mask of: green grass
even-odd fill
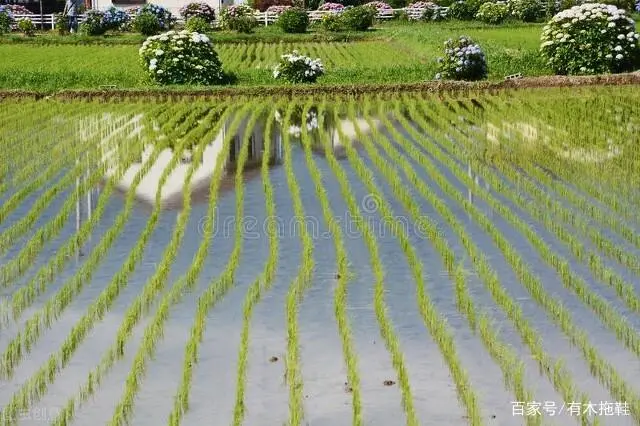
[[[449,38],[465,34],[477,40],[486,51],[489,68],[489,79],[500,80],[506,75],[520,73],[526,76],[536,76],[550,73],[538,53],[541,24],[524,24],[495,27],[475,23],[447,22],[406,24],[386,23],[362,35],[364,40],[351,42],[319,40],[322,34],[312,33],[288,38],[276,28],[264,28],[255,34],[247,35],[216,33],[212,36],[226,71],[236,74],[238,86],[260,86],[276,84],[270,72],[282,53],[295,49],[304,54],[321,58],[326,68],[326,74],[318,80],[318,84],[357,84],[410,83],[431,80],[437,71],[436,57],[442,55],[443,43]],[[64,89],[88,89],[114,85],[120,88],[141,88],[154,86],[146,78],[138,58],[138,44],[143,39],[134,35],[114,36],[96,39],[93,44],[68,44],[72,37],[45,35],[42,40],[59,41],[63,44],[29,43],[0,43],[0,56],[12,59],[0,62],[0,89],[19,89],[52,91]],[[78,36],[78,42],[83,43],[87,37]],[[107,44],[94,44],[101,40],[107,40]]]

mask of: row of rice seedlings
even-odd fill
[[[291,283],[286,299],[287,342],[285,379],[289,387],[289,416],[288,425],[301,425],[304,417],[303,398],[303,381],[299,366],[300,362],[298,328],[298,312],[304,293],[313,275],[314,263],[313,256],[314,252],[312,239],[306,228],[304,207],[300,195],[300,188],[297,182],[292,162],[292,153],[290,132],[283,131],[284,164],[288,186],[291,194],[295,218],[303,222],[300,227],[300,236],[302,243],[301,263],[296,276]],[[288,130],[295,104],[290,102],[283,120],[283,128]]]
[[[158,310],[145,330],[141,346],[135,356],[125,383],[125,388],[121,397],[115,408],[110,424],[115,426],[129,423],[132,415],[136,396],[144,377],[147,361],[153,357],[158,342],[162,337],[162,329],[164,324],[169,317],[171,306],[180,302],[185,293],[194,286],[200,273],[208,252],[206,247],[211,241],[203,239],[194,260],[188,270],[164,296],[160,302]],[[237,219],[241,226],[243,214],[242,206],[244,202],[243,190],[244,186],[244,178],[243,171],[248,155],[249,138],[258,115],[254,112],[250,118],[245,129],[245,139],[238,160],[236,173]],[[178,221],[181,225],[176,229],[183,229],[186,225],[190,212],[188,190],[185,188],[185,206],[181,212]],[[242,229],[238,227],[236,235],[237,246],[241,246],[243,236]],[[238,265],[239,254],[231,259],[234,269]],[[165,259],[170,262],[175,259],[175,250]],[[263,108],[260,106],[253,111]]]
[[[46,290],[46,285],[53,280],[57,272],[61,270],[65,264],[82,246],[89,238],[94,228],[100,220],[109,202],[110,196],[116,184],[127,170],[131,163],[123,161],[118,164],[114,175],[109,178],[98,199],[97,205],[92,215],[67,242],[57,250],[54,256],[33,275],[29,281],[15,292],[10,300],[3,300],[0,306],[0,311],[3,315],[3,321],[8,321],[10,314],[16,322],[20,317],[23,311],[33,303],[36,297]],[[5,266],[11,265],[14,261],[19,265],[25,265],[24,257],[33,256],[42,249],[46,241],[62,228],[67,218],[59,213],[55,218],[37,232],[21,253]],[[90,270],[98,263],[94,263],[105,255],[109,246],[106,241],[102,241],[94,249],[86,263],[94,265],[90,267],[83,265],[83,274]],[[99,173],[91,178],[99,180],[106,171],[107,165],[105,161],[101,166]],[[112,228],[121,229],[124,222],[121,214],[119,219],[117,219]],[[109,245],[118,234],[109,231],[104,235],[110,237]],[[137,145],[138,155],[143,149]],[[81,280],[77,276],[75,280]],[[132,140],[135,138],[127,137]]]
[[[513,214],[509,214],[516,225],[520,228],[531,243],[539,252],[542,258],[556,270],[564,286],[574,292],[616,335],[619,340],[630,350],[640,357],[640,337],[634,328],[601,296],[589,288],[588,284],[582,278],[572,271],[568,260],[552,250],[537,234],[528,224]],[[614,288],[618,294],[632,310],[638,311],[638,300],[633,287],[627,284],[616,274],[595,273],[601,280]],[[476,144],[460,131],[461,140],[469,146]],[[498,186],[506,191],[504,195],[512,194],[503,185],[492,181],[493,184]],[[552,231],[559,234],[558,227],[549,225]],[[596,261],[591,259],[588,266],[593,266]],[[442,110],[434,113],[442,117]],[[533,209],[529,203],[527,211]],[[483,175],[487,174],[482,167]]]
[[[368,189],[378,202],[378,210],[384,221],[391,225],[391,231],[398,240],[406,257],[416,284],[416,295],[419,311],[427,328],[442,352],[445,361],[453,378],[459,400],[463,404],[469,420],[474,425],[483,424],[476,394],[473,390],[466,372],[463,367],[456,350],[452,332],[450,331],[445,318],[437,309],[428,294],[424,282],[424,272],[421,260],[413,247],[405,229],[400,222],[382,193],[375,183],[373,174],[364,163],[350,143],[345,143],[346,153],[356,172]],[[358,138],[364,145],[369,157],[389,183],[393,193],[407,205],[413,207],[410,213],[420,216],[416,210],[417,206],[410,203],[411,196],[395,173],[392,167],[380,157],[367,141],[367,137],[361,133],[356,117],[355,106],[353,100],[349,105],[348,117],[353,121]],[[446,258],[445,265],[453,260]],[[338,129],[339,135],[342,130]]]
[[[109,372],[115,363],[124,356],[125,346],[131,335],[133,329],[141,318],[149,309],[155,298],[163,289],[171,267],[177,253],[184,229],[178,226],[181,223],[179,219],[170,243],[167,247],[160,262],[153,275],[149,278],[142,291],[131,304],[123,316],[123,320],[116,334],[116,338],[97,366],[89,375],[86,382],[80,387],[79,396],[69,399],[52,424],[59,426],[70,424],[77,409],[97,391],[104,378]],[[213,109],[203,121],[204,123],[195,130],[186,134],[175,149],[174,155],[160,177],[155,202],[150,221],[156,222],[161,211],[161,190],[171,173],[177,165],[184,147],[199,143],[188,172],[185,178],[185,182],[189,182],[195,167],[201,161],[202,151],[207,143],[219,132],[230,109],[226,102]],[[90,311],[93,316],[98,315],[101,319],[117,296],[126,282],[114,282],[102,293],[94,304],[97,308]],[[209,121],[210,117],[223,110],[222,119],[217,121],[212,127]],[[141,248],[136,255],[135,259],[131,257],[127,263],[139,261],[141,254]],[[190,192],[189,185],[185,185],[185,194]],[[167,138],[165,143],[170,143],[171,139]],[[147,230],[144,237],[148,237]],[[128,268],[121,270],[127,272]]]
[[[88,179],[83,180],[78,190],[73,192],[71,196],[53,218],[45,225],[38,229],[35,233],[21,248],[17,255],[0,267],[0,286],[6,287],[18,278],[33,265],[33,261],[44,248],[47,242],[58,235],[68,220],[69,216],[81,195],[85,193],[100,183],[109,165],[104,161],[97,164]],[[76,249],[80,247],[82,243],[71,240],[66,246],[72,246],[68,251],[62,252],[62,248],[58,250],[57,258],[62,258],[63,263]],[[127,126],[109,136],[110,139],[121,137],[123,132],[132,131],[132,126]],[[33,283],[46,268],[44,265],[30,282]],[[96,143],[104,136],[98,133],[90,144]],[[106,197],[101,194],[98,204],[107,202]],[[96,208],[96,214],[101,215],[102,211]],[[49,260],[48,265],[52,264],[53,260]],[[87,237],[89,233],[90,228],[86,232]],[[93,220],[92,225],[97,222]]]
[[[379,252],[378,242],[369,224],[362,215],[360,207],[350,185],[347,175],[334,154],[330,134],[321,130],[320,135],[324,148],[325,156],[328,164],[338,181],[342,195],[347,205],[350,215],[355,222],[358,229],[361,233],[370,255],[370,261],[375,282],[374,287],[374,309],[380,328],[380,333],[387,349],[391,355],[393,368],[396,372],[402,398],[402,403],[406,416],[406,424],[410,426],[416,426],[420,424],[416,415],[408,375],[399,342],[391,321],[387,313],[388,308],[384,298],[385,291],[384,286],[385,279],[383,265]],[[324,129],[324,114],[319,114],[319,128]],[[339,137],[345,143],[350,142],[343,135]],[[320,109],[326,108],[324,102]]]
[[[42,166],[34,162],[27,166],[31,173],[31,177],[24,186],[14,193],[4,202],[0,208],[0,223],[4,222],[11,212],[17,208],[21,202],[39,188],[50,181],[54,177],[59,174],[61,168],[68,163],[70,157],[74,158],[81,146],[78,146],[77,142],[73,136],[74,128],[66,128],[61,136],[62,143],[58,143],[49,153],[47,165],[42,173],[38,173]],[[48,137],[52,137],[49,132]],[[33,178],[34,174],[37,177]]]
[[[572,111],[572,115],[583,118],[588,116],[590,121],[599,123],[597,127],[576,126],[570,130],[573,140],[594,140],[596,146],[600,142],[609,140],[613,143],[623,147],[624,151],[633,151],[637,149],[633,143],[636,131],[631,120],[635,115],[633,111],[638,109],[635,94],[617,89],[608,90],[606,97],[593,91],[583,91],[576,93],[567,93],[558,99],[546,100],[545,115],[555,122],[566,122],[571,125],[574,121],[567,121],[566,111]],[[561,173],[577,187],[599,200],[627,219],[637,220],[636,215],[631,214],[629,208],[631,200],[635,201],[637,206],[639,194],[628,186],[633,181],[637,182],[629,172],[633,165],[623,159],[632,157],[628,155],[614,161],[608,161],[604,168],[597,164],[591,169],[590,175],[598,177],[597,181],[590,179],[575,179],[571,177],[584,176],[583,171],[570,162],[563,162]],[[520,109],[527,114],[531,113],[532,96],[521,101]],[[566,136],[559,134],[560,130],[550,132],[556,139],[560,138],[566,143],[572,144],[572,140],[566,141]],[[603,178],[607,183],[607,187],[616,186],[619,191],[612,192],[601,185]],[[619,108],[617,116],[612,108]],[[583,104],[576,107],[577,101]],[[633,189],[638,185],[631,185]]]
[[[445,206],[439,202],[436,207],[449,222],[460,237],[482,280],[496,302],[511,320],[523,341],[529,348],[540,369],[540,374],[545,374],[555,388],[563,397],[565,401],[588,400],[588,395],[577,390],[570,374],[565,368],[561,360],[554,361],[544,350],[542,344],[543,338],[525,317],[520,305],[511,297],[500,283],[497,274],[492,269],[486,258],[473,241],[465,236],[464,230],[451,214],[443,213]],[[507,253],[515,252],[511,245],[503,238],[490,219],[485,216],[474,204],[463,196],[438,170],[434,163],[407,140],[403,145],[409,154],[449,196],[453,198],[469,212],[479,224],[484,227],[494,240],[501,243],[499,249],[504,253],[507,260],[512,259]],[[433,142],[418,132],[398,111],[396,117],[411,137],[460,179],[464,179],[465,173],[456,162],[438,149]],[[444,135],[438,130],[429,126],[423,117],[411,116],[413,120],[438,137],[438,141],[445,139]],[[575,419],[585,425],[589,423],[587,416]],[[415,100],[406,106],[415,112]],[[396,106],[396,112],[400,107]]]
[[[73,334],[70,334],[60,351],[51,355],[47,362],[32,376],[24,382],[21,388],[11,398],[4,406],[0,412],[0,425],[6,426],[18,424],[19,414],[25,411],[45,393],[47,388],[48,383],[54,380],[57,372],[70,360],[65,357],[66,351],[66,346],[73,344]],[[144,175],[153,163],[154,159],[152,158],[152,162],[147,164],[140,170],[139,174]],[[127,159],[130,163],[135,157],[135,150],[131,152]],[[78,329],[77,325],[74,329]]]
[[[531,295],[549,314],[573,344],[579,347],[593,374],[602,384],[606,386],[617,400],[628,402],[632,413],[640,413],[638,399],[631,388],[627,385],[610,363],[605,360],[591,344],[586,333],[575,326],[570,312],[565,308],[548,293],[538,278],[532,272],[519,254],[508,241],[496,228],[492,221],[479,214],[475,206],[465,204],[465,210],[474,216],[475,220],[485,229],[505,256],[506,260],[510,263],[520,280]],[[476,185],[477,192],[492,208],[524,234],[544,258],[551,250],[543,243],[539,245],[539,238],[531,228],[511,210],[503,205],[487,190]],[[437,131],[428,123],[426,119],[413,111],[409,111],[412,120],[425,128],[431,129],[438,135],[437,142],[445,147],[451,144],[442,131],[446,121],[441,115],[444,107],[440,105],[438,111],[429,118],[437,122],[440,127]],[[474,187],[473,180],[448,158],[434,150],[433,142],[422,140],[418,141],[424,148],[434,152],[438,160],[449,166],[453,174],[468,187]],[[559,270],[564,284],[571,273],[567,261],[557,259],[550,264]],[[580,286],[579,295],[584,300],[592,301],[599,300],[589,289]],[[612,321],[625,328],[626,324],[620,324],[620,317],[616,315]]]
[[[262,271],[257,278],[251,285],[248,290],[243,303],[243,321],[241,335],[241,341],[239,349],[236,388],[236,398],[234,408],[234,426],[240,426],[243,422],[245,415],[245,402],[244,394],[246,386],[247,376],[248,356],[250,337],[250,324],[254,307],[260,302],[262,295],[270,290],[274,279],[278,263],[279,241],[276,221],[276,208],[273,193],[273,188],[269,176],[274,122],[275,118],[273,113],[269,110],[264,133],[264,154],[261,165],[261,176],[263,184],[265,199],[266,216],[268,221],[267,226],[267,235],[269,242],[269,254]],[[177,425],[182,413],[181,404],[177,403],[170,417],[169,425],[173,426]],[[278,108],[278,103],[273,107]]]
[[[543,191],[536,185],[523,177],[520,173],[500,158],[494,158],[492,164],[496,165],[505,176],[517,184],[518,191],[512,189],[490,170],[486,170],[485,174],[489,176],[488,182],[499,192],[510,199],[513,203],[539,220],[561,241],[566,244],[573,254],[581,261],[588,266],[595,277],[605,284],[611,286],[624,303],[632,310],[638,312],[640,308],[640,300],[636,294],[633,286],[611,268],[607,267],[599,255],[586,247],[558,219],[575,226],[583,234],[589,235],[594,243],[606,253],[623,265],[628,266],[635,274],[640,274],[640,259],[626,252],[601,234],[598,229],[594,229],[578,214],[574,215],[572,211],[564,207]],[[536,202],[531,202],[524,197],[521,191],[524,187]]]
[[[77,144],[78,148],[72,155],[80,160],[66,175],[57,182],[38,198],[27,214],[18,221],[15,222],[0,235],[0,254],[4,253],[8,248],[16,242],[21,235],[28,231],[31,227],[44,212],[57,196],[84,174],[88,169],[93,170],[96,163],[100,162],[100,155],[101,147],[93,137],[88,144]],[[81,194],[79,191],[75,191],[68,197],[67,201],[60,210],[60,216],[68,217]],[[25,245],[22,251],[30,254],[29,258],[24,260],[23,265],[28,265],[37,253],[27,250]],[[89,146],[90,150],[87,152],[86,159],[81,159],[79,150],[85,145]],[[94,185],[95,181],[90,178],[83,186],[83,190],[90,190]],[[97,139],[104,138],[104,133],[97,133]],[[106,137],[113,141],[113,134]],[[119,133],[126,130],[131,130],[123,127]],[[94,171],[93,176],[95,177],[97,173]],[[38,240],[32,240],[29,242],[34,242]]]
[[[236,214],[234,247],[224,270],[220,276],[214,279],[198,299],[196,313],[190,333],[190,337],[185,347],[182,376],[178,389],[174,398],[174,406],[168,420],[169,425],[179,425],[184,415],[189,408],[189,399],[193,369],[197,363],[199,347],[205,331],[208,312],[233,286],[235,273],[240,261],[243,239],[243,224],[244,200],[242,196],[244,181],[243,170],[248,154],[249,139],[253,124],[246,125],[244,130],[243,145],[238,157],[235,178],[236,191],[241,191],[236,197]],[[251,102],[245,102],[243,107],[236,111],[233,120],[230,124],[223,142],[222,154],[217,159],[216,164],[210,187],[210,202],[204,226],[203,239],[196,258],[193,282],[197,276],[201,267],[209,252],[209,244],[204,244],[211,241],[213,234],[213,218],[219,195],[218,191],[231,145],[248,113],[256,105]],[[252,124],[258,118],[258,114],[248,117]],[[181,294],[175,293],[172,297],[179,298]],[[182,289],[178,286],[177,291]]]
[[[488,264],[484,255],[471,240],[470,236],[443,200],[438,197],[417,175],[410,163],[394,148],[389,140],[381,135],[371,119],[366,120],[373,131],[372,138],[402,171],[405,176],[419,192],[423,199],[427,200],[452,227],[467,249],[469,257],[473,260],[475,268],[487,286],[493,285],[502,288],[497,275]],[[410,214],[412,219],[426,232],[442,259],[448,273],[455,283],[455,293],[458,310],[466,317],[471,329],[476,331],[478,324],[475,307],[468,289],[463,261],[457,260],[455,253],[434,222],[428,219],[422,213],[420,208],[405,189],[395,174],[391,170],[390,179],[396,181],[394,186],[402,191],[395,196]],[[499,366],[503,374],[505,386],[516,394],[516,401],[531,401],[535,399],[531,391],[527,389],[524,383],[524,364],[510,346],[501,340],[486,315],[480,315],[480,336],[489,353]],[[381,109],[389,107],[379,101],[375,115],[381,118],[385,128],[393,137],[395,141],[407,151],[414,149],[392,125]],[[377,165],[385,162],[366,137],[363,137],[365,148],[371,157],[376,158]],[[528,416],[524,419],[528,425],[539,425],[542,417]],[[369,117],[370,104],[368,101],[365,107],[365,117]],[[394,112],[398,112],[397,104]]]
[[[322,175],[314,160],[311,148],[312,144],[307,126],[302,126],[301,139],[303,145],[307,167],[315,187],[317,197],[321,205],[325,222],[333,237],[337,266],[337,281],[334,293],[334,308],[347,371],[347,379],[352,391],[352,407],[353,411],[352,426],[363,426],[361,393],[360,388],[360,377],[358,371],[358,358],[354,346],[352,334],[346,309],[347,305],[348,283],[350,276],[347,251],[344,242],[344,235],[341,227],[334,215],[330,205],[328,196],[322,180]],[[301,117],[306,117],[311,104],[306,104]],[[323,117],[325,111],[318,111],[318,116]]]
[[[50,159],[50,151],[60,144],[58,140],[50,136],[60,131],[60,119],[55,120],[56,116],[64,114],[68,121],[74,120],[82,115],[82,108],[75,106],[71,108],[58,104],[53,105],[43,103],[39,105],[48,105],[47,109],[43,111],[38,108],[24,110],[21,108],[16,111],[20,118],[15,120],[10,126],[5,126],[2,131],[3,137],[1,141],[3,143],[1,156],[4,174],[8,176],[9,169],[14,172],[11,179],[3,179],[0,185],[0,194],[9,188],[11,182],[16,183],[15,177],[18,175],[25,176],[21,171],[26,168],[29,173],[26,177],[31,178],[37,172],[41,170],[43,165],[47,164],[46,159]],[[72,126],[66,126],[64,130],[69,131]],[[31,166],[35,163],[40,167],[26,167]],[[44,154],[48,154],[45,158]]]
[[[506,150],[501,150],[507,160],[512,162],[550,188],[577,207],[585,214],[597,222],[612,229],[629,242],[640,248],[640,234],[626,224],[618,217],[598,206],[585,196],[573,190],[565,183],[559,181],[537,166],[537,164],[550,166],[557,176],[565,177],[563,171],[566,167],[565,162],[561,162],[557,157],[545,151],[546,155],[538,155],[534,150],[526,156],[518,155],[518,151],[512,155],[508,155]],[[500,107],[500,103],[496,103],[496,114],[503,118],[506,113],[513,117],[526,116],[529,112],[520,110],[516,104],[509,104],[508,108],[504,106]],[[571,185],[578,185],[583,180],[573,180]],[[486,118],[492,118],[494,114],[488,112]],[[508,145],[509,141],[504,139],[500,142]],[[606,200],[599,199],[599,201],[606,203]],[[596,197],[596,194],[589,194]],[[527,157],[527,161],[522,160]]]
[[[23,329],[10,342],[1,359],[0,370],[3,374],[10,376],[21,359],[29,353],[34,344],[46,329],[50,328],[53,321],[60,317],[73,300],[82,290],[84,284],[90,282],[93,273],[123,228],[133,208],[135,200],[135,191],[129,193],[123,210],[86,260],[75,274],[67,280],[53,296],[49,298],[42,308],[35,313],[25,324]],[[137,240],[141,247],[136,246],[135,253],[130,254],[137,256],[129,262],[125,262],[126,270],[115,275],[111,284],[103,293],[107,297],[111,297],[109,302],[113,302],[117,294],[114,290],[120,290],[118,286],[126,285],[128,276],[135,268],[135,259],[139,260],[142,255],[145,244],[151,234],[151,230],[143,231],[141,239]],[[189,118],[183,125],[176,128],[176,135],[181,129],[195,127],[195,119],[199,116],[199,111]],[[104,313],[110,305],[100,298],[98,313]],[[93,327],[93,321],[85,321],[83,329],[85,333]],[[140,180],[134,181],[132,186],[134,190],[140,182],[143,176],[139,174]],[[80,344],[77,338],[73,343]],[[67,356],[72,355],[68,351]],[[92,316],[88,314],[85,318]]]

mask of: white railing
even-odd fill
[[[409,18],[417,20],[421,18],[425,9],[404,8],[400,9],[391,9],[377,12],[376,19],[383,20],[392,19],[397,12],[406,12]],[[23,18],[29,19],[37,26],[46,27],[55,28],[55,14],[46,14],[42,15],[36,14],[24,15],[16,14],[14,17],[16,21]],[[258,22],[266,26],[273,24],[277,21],[279,14],[274,12],[257,12],[255,16]],[[330,11],[322,11],[317,10],[313,11],[307,11],[311,22],[315,22],[320,20],[325,16],[335,14],[339,14],[342,12]],[[78,15],[78,22],[80,23],[84,20],[84,15]],[[441,8],[442,13],[446,13],[449,8]]]

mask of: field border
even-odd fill
[[[55,100],[101,100],[108,101],[117,100],[128,101],[141,99],[156,99],[164,101],[173,101],[197,98],[204,100],[240,97],[268,97],[291,98],[297,96],[327,95],[358,96],[371,94],[418,93],[461,93],[466,94],[480,92],[496,93],[504,90],[572,87],[640,85],[640,70],[632,73],[598,75],[594,76],[548,76],[530,77],[500,81],[467,82],[463,81],[429,81],[417,83],[411,83],[344,85],[319,85],[236,87],[229,87],[198,89],[171,89],[163,88],[137,89],[99,89],[63,90],[55,92],[20,90],[0,90],[0,101],[12,99]]]

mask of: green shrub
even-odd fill
[[[509,13],[509,9],[506,3],[498,2],[486,2],[479,7],[478,11],[475,16],[476,19],[482,22],[495,25],[501,23],[508,17]]]
[[[67,18],[60,13],[54,15],[54,27],[56,31],[57,31],[59,35],[63,35],[68,34],[68,22]]]
[[[629,18],[625,11],[609,5],[593,3],[587,3],[560,12],[544,27],[542,35],[541,54],[556,74],[598,74],[631,71],[640,65],[640,48],[638,43],[640,36],[635,30],[635,22]]]
[[[336,14],[330,14],[322,17],[321,23],[321,27],[326,31],[333,32],[338,32],[345,31],[346,29],[340,16]]]
[[[234,18],[230,20],[229,25],[229,29],[236,31],[240,33],[252,33],[257,26],[258,26],[258,22],[254,16],[241,16],[243,17]]]
[[[456,1],[451,4],[448,11],[448,16],[453,19],[462,20],[473,20],[480,7],[483,2],[478,0],[466,0],[464,1]]]
[[[221,22],[224,29],[232,30],[243,33],[251,33],[258,24],[254,14],[254,10],[246,5],[232,5],[222,10],[220,14]]]
[[[355,31],[364,31],[372,26],[376,15],[376,11],[373,7],[363,6],[358,6],[346,10],[340,15],[340,19],[345,29]]]
[[[7,33],[11,31],[11,26],[13,22],[13,16],[9,9],[2,6],[0,6],[0,34]]]
[[[189,31],[201,33],[206,33],[211,31],[211,25],[204,17],[198,16],[193,16],[188,18],[185,25],[185,29]]]
[[[295,8],[290,8],[281,13],[277,21],[277,25],[286,33],[305,33],[309,25],[309,17],[307,13],[304,9]]]
[[[508,3],[510,15],[519,20],[526,22],[536,22],[545,16],[545,8],[541,0],[509,0]]]
[[[18,21],[18,28],[21,32],[27,36],[34,36],[36,27],[35,26],[31,20],[27,18],[23,18]]]
[[[394,12],[393,19],[398,21],[405,22],[409,21],[410,20],[409,16],[405,10],[397,10],[395,11]]]
[[[161,31],[161,26],[159,21],[156,15],[148,12],[144,12],[139,14],[134,18],[132,26],[135,31],[143,35],[148,36],[155,35]]]

